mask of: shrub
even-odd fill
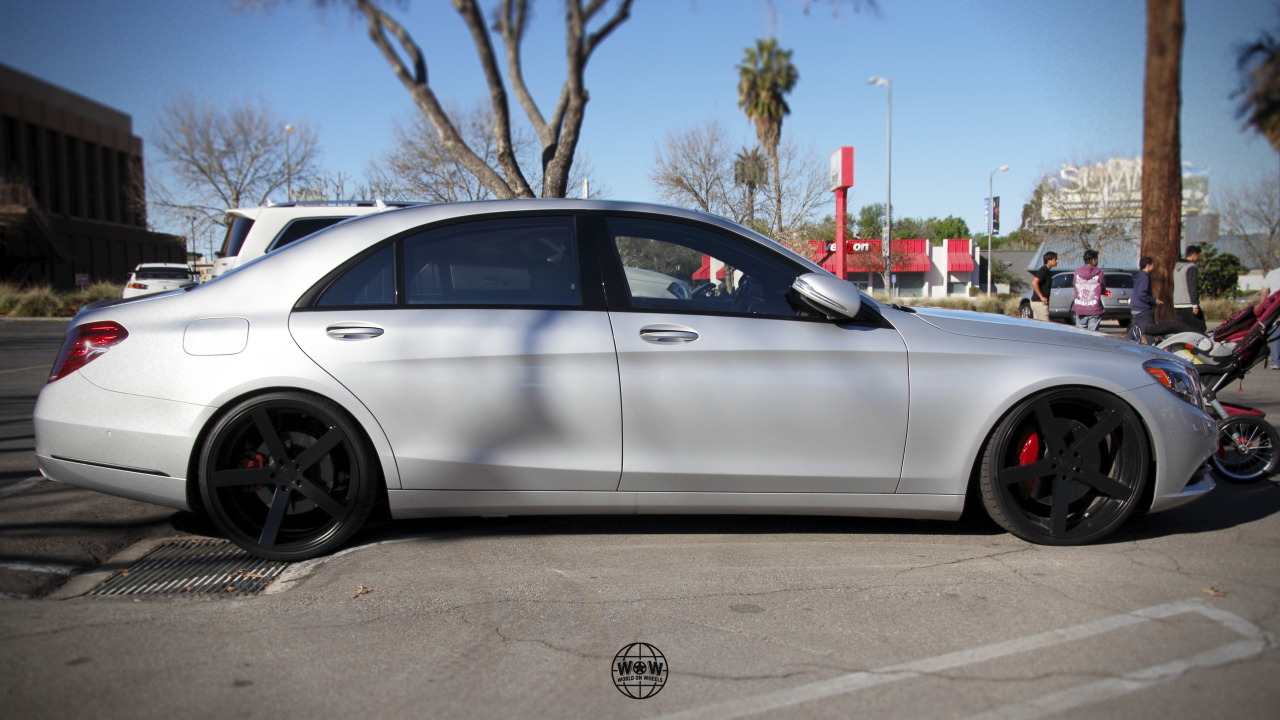
[[[61,316],[63,301],[62,297],[47,285],[26,289],[19,294],[15,305],[9,314],[15,317],[24,317],[28,318]]]
[[[0,283],[0,315],[9,315],[17,305],[21,294],[20,288],[15,285],[7,283]]]
[[[1254,304],[1249,302],[1238,302],[1225,297],[1217,298],[1202,299],[1201,304],[1201,309],[1204,314],[1205,321],[1220,321],[1224,320],[1237,311],[1249,304]]]

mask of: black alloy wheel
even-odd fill
[[[1112,532],[1137,510],[1147,479],[1150,458],[1148,439],[1139,417],[1126,403],[1110,393],[1088,388],[1073,388],[1046,392],[1023,401],[1000,422],[986,445],[979,482],[983,503],[992,519],[1014,535],[1035,543],[1050,545],[1078,545],[1096,541]]]
[[[330,401],[297,393],[280,392],[245,400],[222,417],[209,434],[200,457],[200,488],[205,507],[220,530],[241,547],[262,558],[295,562],[327,554],[343,544],[363,525],[373,507],[381,485],[374,455],[360,428]]]

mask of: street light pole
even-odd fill
[[[993,177],[998,172],[1005,172],[1009,170],[1009,165],[1004,165],[989,173],[989,189],[987,214],[988,246],[987,261],[988,265],[987,292],[988,297],[992,296],[993,283],[992,285],[994,257],[992,253],[993,217],[994,213],[993,192]]]
[[[891,168],[892,124],[892,84],[890,79],[876,76],[868,79],[868,84],[885,86],[887,93],[886,151],[886,190],[885,221],[882,244],[882,252],[886,284],[891,276],[890,255],[891,229],[892,225],[891,214]],[[886,286],[886,292],[892,289]]]
[[[286,145],[286,167],[287,189],[287,200],[293,202],[292,185],[292,170],[290,148],[290,138],[295,128],[290,124],[286,124],[284,128]]]

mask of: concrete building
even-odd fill
[[[139,262],[186,262],[183,238],[147,231],[142,140],[133,133],[131,116],[0,64],[0,282],[52,285],[61,289],[97,281],[124,283],[129,273]]]
[[[969,296],[972,287],[986,282],[978,273],[979,247],[970,239],[947,239],[936,245],[927,239],[894,239],[890,242],[891,294],[898,297],[920,297],[939,298],[951,296]],[[883,265],[881,240],[847,239],[846,278],[867,292],[885,292],[880,269]],[[809,258],[834,273],[837,267],[833,242],[809,241]]]

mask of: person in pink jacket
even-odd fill
[[[1106,290],[1104,273],[1098,269],[1099,253],[1094,250],[1086,250],[1083,255],[1084,264],[1074,272],[1074,300],[1072,306],[1076,327],[1097,331],[1104,311],[1102,300]]]

